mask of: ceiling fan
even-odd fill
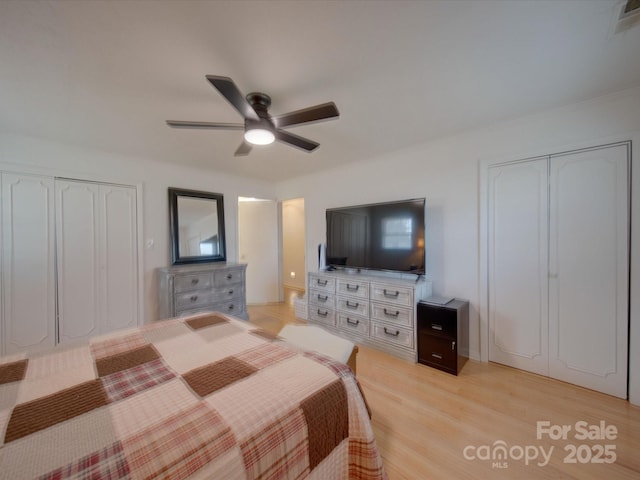
[[[308,152],[312,152],[318,147],[319,143],[283,130],[283,128],[339,117],[339,113],[334,102],[330,102],[314,106],[277,116],[272,116],[268,113],[268,109],[271,104],[271,98],[266,94],[258,92],[251,92],[244,97],[231,78],[206,74],[206,78],[241,115],[244,119],[244,124],[238,123],[222,123],[167,120],[167,125],[174,128],[244,130],[244,140],[235,152],[235,156],[245,156],[251,151],[253,145],[267,145],[276,140],[301,149]]]

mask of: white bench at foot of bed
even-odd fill
[[[287,341],[301,348],[318,352],[348,365],[356,374],[356,356],[358,348],[353,342],[339,337],[317,326],[307,325],[294,325],[290,324],[284,326],[278,335]]]

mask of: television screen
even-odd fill
[[[424,275],[425,241],[425,199],[416,199],[330,209],[326,210],[327,236],[326,260],[328,266],[339,267],[400,271]]]

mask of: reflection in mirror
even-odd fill
[[[169,195],[172,253],[172,264],[225,261],[225,242],[224,233],[223,202],[222,195],[206,192],[169,188]]]

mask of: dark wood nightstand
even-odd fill
[[[418,303],[417,312],[418,362],[444,371],[452,374],[457,375],[464,363],[465,359],[461,357],[460,352],[468,353],[468,329],[469,301],[455,299],[443,305],[428,303],[428,299]]]

